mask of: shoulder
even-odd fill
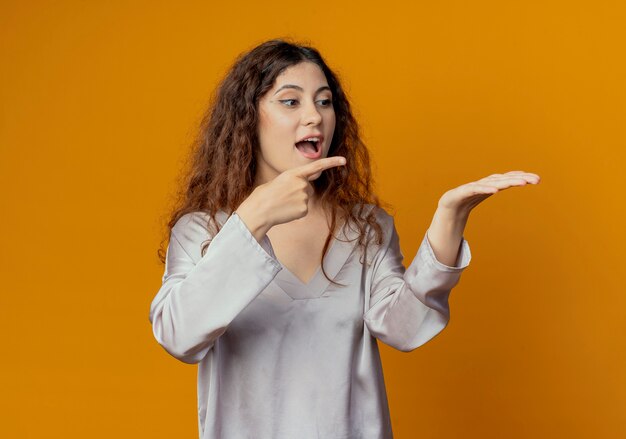
[[[372,213],[376,221],[382,228],[384,233],[386,233],[393,228],[394,224],[394,217],[383,208],[372,204],[365,204],[365,208],[364,210],[367,214]]]
[[[393,222],[393,216],[382,207],[380,207],[373,205],[369,205],[372,206],[373,213],[375,214],[377,220],[380,220],[386,222]]]
[[[368,217],[370,213],[374,214],[376,219],[385,219],[391,217],[387,211],[382,207],[377,206],[373,204],[367,203],[357,203],[353,208],[353,213],[354,215],[363,219]]]
[[[179,218],[173,227],[171,232],[173,237],[187,250],[191,249],[199,251],[201,244],[206,241],[212,239],[215,234],[215,224],[207,212],[198,211],[185,214]],[[218,211],[215,218],[221,227],[228,218],[228,215],[222,211]]]
[[[394,235],[395,226],[394,217],[385,208],[371,204],[365,204],[362,215],[366,218],[371,215],[377,225],[376,226],[369,222],[367,222],[366,227],[367,238],[368,242],[376,248],[384,247],[389,244]]]

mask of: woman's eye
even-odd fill
[[[284,100],[280,100],[280,102],[285,104],[286,106],[291,107],[294,105],[290,105],[286,103],[293,102],[297,102],[297,100],[295,99],[286,99]]]
[[[298,100],[296,99],[285,99],[278,101],[289,107],[293,107],[297,104]],[[331,105],[332,105],[332,99],[324,99],[319,101],[318,101],[323,107],[327,107]]]

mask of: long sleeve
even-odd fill
[[[411,351],[424,344],[444,329],[448,322],[450,314],[448,300],[451,289],[458,283],[461,273],[469,264],[471,257],[469,245],[463,237],[456,266],[452,267],[443,264],[437,260],[426,233],[414,259],[407,270],[402,264],[403,258],[399,244],[399,239],[393,218],[385,212],[381,219],[385,233],[384,241],[373,259],[371,270],[370,307],[364,315],[364,320],[371,334],[388,345],[405,352]]]
[[[211,238],[204,226],[204,215],[197,212],[181,217],[171,232],[162,284],[151,304],[149,317],[156,340],[169,353],[183,362],[192,364],[201,361],[213,346],[217,338],[224,333],[232,320],[257,296],[264,290],[282,268],[275,257],[266,238],[260,245],[237,214],[233,213],[211,241],[203,257],[200,253],[201,243]]]

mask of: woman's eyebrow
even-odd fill
[[[282,86],[274,93],[274,95],[278,93],[280,91],[284,89],[295,89],[300,91],[304,91],[303,88],[297,85],[291,84],[287,84]],[[329,86],[321,86],[316,90],[316,94],[323,90],[327,90],[331,91]]]

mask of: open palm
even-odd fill
[[[477,205],[492,195],[500,191],[516,186],[523,186],[529,183],[534,184],[539,184],[540,178],[537,174],[520,171],[511,171],[503,174],[493,174],[479,180],[462,185],[446,192],[439,200],[439,207],[462,213],[469,215],[470,211]]]

